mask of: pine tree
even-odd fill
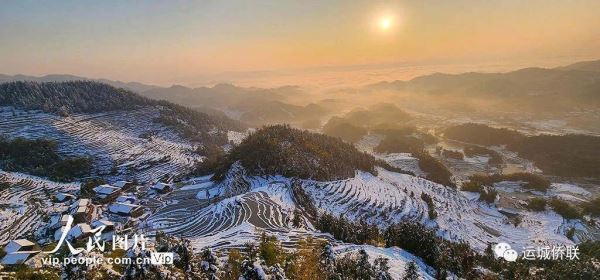
[[[231,249],[228,254],[227,262],[226,263],[224,269],[225,271],[223,279],[228,280],[237,280],[241,277],[241,272],[242,256],[239,250],[235,249]]]
[[[410,261],[406,266],[405,271],[403,278],[403,280],[415,280],[419,279],[418,268],[415,262],[414,261]]]
[[[219,261],[217,257],[214,253],[210,248],[207,248],[203,250],[201,260],[201,267],[203,272],[208,275],[208,279],[211,280],[217,280],[220,278],[218,277],[219,271]]]
[[[300,211],[297,209],[295,209],[293,213],[292,225],[296,228],[300,228],[303,224],[302,222],[303,222],[301,211]]]
[[[271,280],[287,280],[284,269],[278,264],[275,264],[275,265],[271,267],[268,269],[269,275]]]
[[[296,278],[301,279],[317,279],[322,274],[319,270],[319,252],[316,250],[317,246],[314,239],[310,237],[305,240],[299,240],[294,260],[294,267],[293,269],[296,274]]]
[[[369,261],[369,257],[367,253],[364,249],[361,249],[358,253],[358,264],[357,262],[358,273],[359,279],[371,279],[374,275],[373,268]]]
[[[330,243],[326,243],[322,250],[320,257],[320,262],[321,272],[326,279],[339,279],[339,274],[338,276],[335,270],[336,268],[336,258],[334,250],[333,252],[333,247]]]
[[[265,271],[264,266],[264,261],[258,257],[253,260],[246,258],[242,263],[241,271],[241,275],[240,279],[249,280],[268,280],[268,277]]]
[[[377,280],[392,280],[392,278],[389,272],[390,268],[388,264],[389,260],[387,258],[379,257],[375,259],[374,264],[374,268]]]

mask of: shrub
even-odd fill
[[[442,150],[442,154],[444,157],[451,158],[461,160],[465,159],[463,153],[459,151],[456,151],[444,149]]]
[[[600,197],[598,197],[584,204],[584,212],[593,216],[600,216]]]
[[[467,181],[469,182],[464,182],[461,187],[462,192],[463,191],[474,192],[480,192],[482,188],[482,187],[481,183],[473,181]]]
[[[534,211],[544,211],[546,206],[547,202],[545,199],[541,198],[533,198],[528,201],[527,208]]]
[[[490,187],[486,188],[481,188],[480,193],[479,191],[480,195],[479,200],[484,201],[488,203],[492,203],[494,202],[496,198],[498,193],[497,192],[493,187]]]
[[[493,150],[484,147],[478,146],[467,146],[464,150],[464,154],[469,157],[473,157],[479,155],[484,155],[489,156],[489,158],[488,163],[492,165],[499,165],[503,163],[503,160],[501,155],[497,152]]]
[[[566,233],[567,234],[565,234],[568,239],[573,240],[575,232],[575,227],[574,229],[573,227],[569,229]]]
[[[524,187],[536,190],[543,191],[547,190],[551,185],[550,181],[544,178],[543,176],[535,174],[522,172],[506,174],[497,174],[487,175],[475,174],[469,177],[470,181],[479,183],[483,185],[491,186],[495,183],[503,181],[521,181],[525,182]]]
[[[428,194],[424,193],[421,194],[421,199],[427,204],[428,208],[428,213],[429,219],[433,220],[434,219],[437,217],[437,213],[435,210],[435,206],[432,199]]]
[[[578,219],[582,217],[582,216],[578,209],[575,207],[566,202],[556,199],[552,199],[549,203],[553,210],[564,218],[567,219]]]

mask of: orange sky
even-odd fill
[[[166,85],[175,83],[198,85],[225,81],[253,85],[293,83],[318,85],[410,77],[427,71],[499,70],[531,65],[552,66],[580,60],[600,59],[600,1],[517,1],[513,0],[497,1],[332,1],[200,1],[196,2],[146,1],[127,2],[119,1],[72,2],[68,1],[5,1],[0,12],[0,73],[39,75],[54,73],[66,73],[96,78],[104,78]],[[391,19],[389,29],[382,30],[379,25],[383,17]]]

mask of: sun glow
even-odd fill
[[[392,19],[389,17],[384,17],[379,20],[379,27],[383,30],[387,30],[391,28],[392,24]]]

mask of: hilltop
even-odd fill
[[[288,177],[298,177],[303,179],[326,180],[334,180],[350,178],[354,176],[356,171],[360,170],[376,174],[375,167],[376,161],[374,157],[368,154],[358,151],[354,146],[339,139],[324,135],[292,128],[285,125],[276,125],[262,128],[246,137],[238,146],[234,147],[226,157],[228,164],[223,166],[228,168],[235,161],[240,161],[243,167],[253,175],[282,175]],[[215,173],[215,178],[223,178],[227,169],[222,168]]]
[[[242,126],[238,123],[223,116],[213,116],[165,101],[157,101],[146,98],[128,90],[114,87],[100,82],[88,81],[45,82],[18,81],[0,84],[0,106],[10,106],[24,110],[37,110],[62,116],[66,116],[77,113],[96,113],[123,110],[127,111],[151,106],[159,108],[161,115],[155,120],[173,128],[183,136],[192,140],[199,141],[215,138],[221,138],[217,142],[225,142],[224,134],[229,130],[239,130]]]

